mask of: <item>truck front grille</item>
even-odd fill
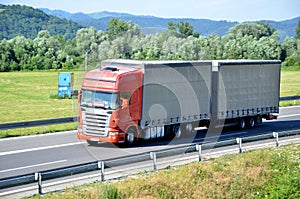
[[[109,111],[98,109],[94,109],[90,108],[92,109],[86,109],[82,110],[82,116],[83,128],[83,132],[88,135],[95,136],[103,136],[101,137],[107,136],[108,132],[110,119],[111,113],[107,113],[111,111]]]

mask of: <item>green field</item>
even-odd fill
[[[58,79],[58,72],[42,71],[44,72],[18,72],[0,73],[0,96],[1,94],[0,103],[1,103],[0,110],[0,123],[18,121],[32,120],[62,117],[77,115],[78,105],[76,99],[54,99],[49,96],[57,95]],[[300,94],[300,71],[282,71],[281,78],[281,96],[297,95]],[[16,129],[4,131],[0,131],[0,137],[6,137],[11,136],[41,133],[57,131],[61,130],[74,129],[76,128],[76,124],[63,124],[61,125],[56,125],[23,129]],[[83,72],[76,71],[74,74],[75,90],[80,88],[81,79]],[[293,104],[293,100],[292,102],[280,102],[284,106]],[[300,100],[296,101],[299,105]]]
[[[74,115],[72,104],[73,100],[69,99],[51,99],[50,96],[57,94],[57,90],[58,82],[57,84],[58,72],[13,72],[11,73],[0,73],[0,89],[1,99],[0,101],[1,105],[0,110],[2,117],[0,118],[0,122],[4,122],[28,120],[32,120],[46,118],[51,118],[69,116]]]
[[[229,155],[203,162],[196,162],[183,166],[173,167],[160,171],[147,174],[142,174],[116,182],[100,183],[90,184],[76,187],[60,192],[46,194],[42,196],[38,195],[32,198],[54,199],[67,198],[83,199],[102,198],[118,199],[123,198],[191,198],[203,199],[210,198],[222,199],[228,198],[300,198],[300,146],[291,145],[283,147],[251,151],[241,154]]]
[[[40,119],[64,117],[77,115],[78,111],[77,99],[61,99],[53,98],[53,96],[57,95],[58,85],[58,72],[51,72],[18,72],[0,73],[0,96],[1,94],[0,103],[1,103],[0,110],[1,115],[0,119],[0,123],[19,121],[34,120]],[[0,131],[0,137],[4,137],[13,136],[21,134],[21,135],[50,132],[61,130],[75,129],[77,124],[62,124],[60,125],[55,125],[22,129],[14,129],[12,130]],[[78,85],[81,83],[80,76],[81,72],[75,72],[74,75],[75,89],[78,89]]]
[[[280,92],[280,96],[289,96],[300,95],[300,71],[282,71],[281,74],[281,81]],[[294,101],[282,101],[284,102],[280,102],[280,106],[287,106],[294,105]],[[297,100],[296,103],[298,105],[300,104],[300,100]]]

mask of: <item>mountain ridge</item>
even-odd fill
[[[87,14],[81,12],[77,13],[72,13],[62,10],[52,10],[45,8],[36,9],[28,6],[14,5],[0,5],[0,39],[10,39],[18,35],[22,35],[29,38],[35,38],[37,34],[40,30],[48,30],[51,35],[61,34],[67,39],[75,38],[77,30],[86,27],[94,27],[98,30],[106,31],[111,18],[117,18],[137,24],[140,28],[142,33],[147,34],[153,34],[168,30],[168,22],[178,23],[181,21],[189,22],[194,28],[194,32],[200,33],[201,36],[207,36],[213,34],[224,36],[230,28],[240,23],[236,21],[219,20],[187,18],[162,18],[146,15],[134,15],[125,13],[121,13],[104,11]],[[282,42],[286,37],[294,37],[300,16],[295,18],[281,21],[264,20],[251,22],[261,22],[270,24],[270,27],[276,29]]]
[[[217,34],[221,36],[225,35],[230,28],[240,23],[236,21],[218,20],[205,19],[191,18],[163,18],[154,16],[144,15],[134,15],[132,14],[104,11],[89,13],[79,13],[84,14],[80,17],[75,17],[78,13],[70,13],[66,11],[60,10],[53,11],[53,10],[41,8],[44,12],[56,16],[58,11],[63,11],[66,19],[73,20],[81,25],[86,26],[85,24],[92,26],[99,30],[105,31],[105,30],[108,25],[111,18],[118,18],[122,19],[126,21],[130,21],[139,25],[143,33],[147,34],[148,33],[146,29],[155,29],[156,31],[149,33],[154,33],[162,31],[167,29],[167,24],[170,20],[174,23],[178,23],[180,21],[187,21],[195,28],[194,32],[199,32],[203,36],[207,36],[211,34]],[[270,24],[271,28],[275,28],[278,32],[281,39],[282,40],[287,37],[292,37],[295,35],[295,31],[298,24],[298,20],[300,20],[300,16],[295,18],[289,19],[281,21],[265,20],[255,21],[245,21],[248,22],[262,22]],[[85,15],[85,19],[83,18]]]

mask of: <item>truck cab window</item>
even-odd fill
[[[118,93],[112,93],[96,91],[88,90],[82,90],[81,106],[98,108],[109,109],[114,109],[112,110],[119,108],[119,97]]]

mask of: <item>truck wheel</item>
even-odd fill
[[[185,125],[185,129],[184,133],[188,135],[190,135],[193,131],[194,128],[192,123],[188,123],[186,124]]]
[[[262,116],[260,115],[256,117],[256,124],[261,124],[262,122]]]
[[[134,145],[136,141],[136,130],[133,128],[129,128],[129,129],[126,134],[126,144],[129,145]]]
[[[248,125],[251,129],[252,128],[255,126],[255,121],[253,117],[251,117],[248,121]]]
[[[97,146],[98,145],[98,141],[95,141],[87,140],[87,143],[91,146]]]
[[[239,124],[238,125],[240,129],[244,129],[246,125],[244,118],[240,118],[239,120]]]
[[[175,125],[173,128],[173,132],[175,136],[175,138],[180,138],[182,134],[182,132],[180,126],[181,125]]]

